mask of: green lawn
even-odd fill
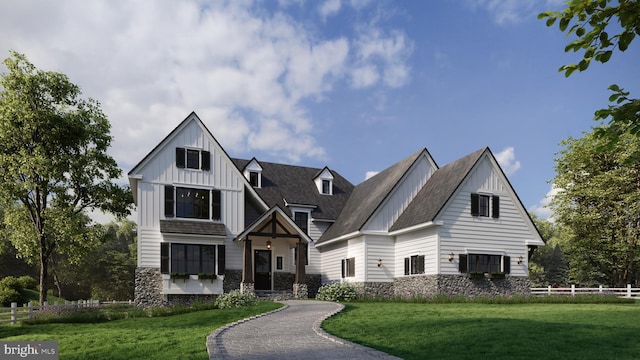
[[[260,302],[259,305],[230,309],[207,310],[172,316],[152,318],[133,318],[102,323],[86,324],[0,325],[0,340],[51,341],[59,341],[60,359],[207,359],[206,344],[206,337],[216,329],[226,324],[254,315],[279,308],[282,304],[270,302]]]
[[[349,303],[344,311],[324,322],[323,327],[328,333],[407,359],[636,359],[640,358],[640,304],[523,304],[501,305],[465,303],[442,304],[376,303]]]

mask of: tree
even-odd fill
[[[569,265],[564,255],[561,245],[566,243],[569,234],[563,226],[545,219],[541,219],[532,214],[530,214],[546,244],[544,247],[540,247],[534,252],[529,264],[529,276],[533,286],[545,286],[549,285],[556,286],[562,286],[569,284]]]
[[[550,203],[557,222],[566,226],[570,231],[569,241],[561,245],[569,258],[571,275],[574,281],[590,285],[601,283],[618,286],[636,282],[640,266],[640,163],[627,161],[640,151],[640,138],[629,134],[622,134],[619,140],[613,148],[598,151],[606,140],[599,137],[593,131],[578,139],[568,138],[561,143],[564,147],[556,161],[556,175],[553,182],[560,190]]]
[[[93,236],[84,211],[97,209],[119,216],[126,216],[130,212],[132,197],[129,188],[115,185],[114,180],[120,177],[121,171],[116,162],[106,153],[111,143],[110,125],[98,102],[91,99],[83,100],[78,86],[70,82],[65,74],[38,70],[21,54],[12,51],[4,63],[10,72],[1,74],[0,83],[3,89],[0,93],[0,197],[4,202],[5,215],[4,220],[11,241],[21,257],[38,264],[40,275],[40,302],[46,301],[50,261],[53,254],[65,254],[71,260]]]
[[[640,2],[636,0],[571,0],[562,12],[549,11],[539,14],[538,19],[546,19],[546,26],[553,26],[557,20],[560,31],[576,38],[565,47],[565,51],[582,52],[582,58],[578,64],[568,64],[560,67],[559,71],[564,73],[567,77],[576,71],[585,71],[589,66],[592,60],[602,63],[608,62],[616,50],[623,52],[627,50],[637,34],[640,35]],[[630,133],[636,136],[640,136],[640,99],[629,98],[629,93],[614,83],[608,88],[613,92],[609,99],[612,104],[605,109],[595,111],[595,121],[610,119],[607,126],[601,127],[595,132],[599,136],[608,140],[597,150],[612,149],[624,133]],[[635,153],[631,160],[637,159],[640,153]]]

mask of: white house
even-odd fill
[[[545,244],[512,187],[487,147],[440,168],[425,148],[356,186],[328,167],[321,169],[231,158],[195,113],[191,114],[129,172],[130,184],[138,210],[138,261],[136,275],[136,304],[150,306],[186,297],[221,294],[237,288],[250,292],[288,291],[297,297],[314,296],[321,283],[344,281],[352,283],[369,296],[410,296],[502,294],[507,295],[529,292],[528,250]]]

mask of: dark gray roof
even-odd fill
[[[444,206],[460,185],[477,162],[485,152],[490,150],[488,148],[484,148],[446,165],[436,171],[427,182],[392,226],[389,231],[399,230],[434,220]]]
[[[198,235],[203,235],[226,236],[226,229],[224,224],[220,223],[216,223],[196,221],[168,220],[160,220],[160,232],[163,233],[189,234]]]
[[[426,149],[422,149],[374,176],[355,187],[336,222],[322,235],[317,244],[327,240],[360,230],[413,164]]]
[[[323,169],[295,166],[258,161],[263,170],[261,188],[254,188],[260,197],[271,207],[278,205],[291,217],[290,211],[285,204],[285,200],[289,204],[299,204],[315,206],[311,213],[313,219],[335,220],[351,194],[354,185],[336,172],[330,170],[333,176],[333,195],[326,195],[320,194],[315,184],[314,180]],[[252,160],[237,159],[231,159],[241,172]]]

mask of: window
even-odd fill
[[[425,255],[413,255],[415,256],[408,257],[404,259],[404,274],[407,275],[420,274],[424,274],[425,270]]]
[[[308,225],[309,213],[305,212],[294,212],[294,221],[299,228],[306,234],[308,234]]]
[[[199,169],[206,170],[206,171],[210,170],[210,152],[201,150],[190,149],[180,148],[176,148],[176,165],[178,168]]]
[[[201,219],[221,220],[221,192],[218,190],[211,190],[191,188],[186,188],[169,186],[165,186],[165,207],[164,211],[165,217],[171,217]]]
[[[330,195],[331,193],[331,181],[329,180],[322,180],[322,194]]]
[[[276,259],[276,270],[283,270],[283,256],[277,256]]]
[[[343,259],[342,262],[342,278],[353,277],[355,276],[355,258],[351,257],[353,258]]]
[[[258,172],[251,171],[250,173],[249,171],[249,181],[251,186],[254,187],[260,187],[259,182],[259,176],[260,176]]]
[[[176,216],[183,218],[209,219],[210,192],[202,189],[182,188],[176,188]]]
[[[490,213],[493,218],[499,218],[499,196],[492,195],[494,196],[479,194],[471,194],[471,212],[472,216],[490,217]]]
[[[460,254],[459,259],[459,271],[463,273],[471,272],[486,273],[490,273],[488,274],[499,272],[510,273],[510,256],[483,254]]]
[[[164,273],[178,272],[187,273],[194,275],[201,273],[220,274],[224,274],[225,260],[225,249],[224,245],[202,245],[167,243],[161,243],[161,272]],[[217,261],[218,267],[216,273],[216,263]]]

